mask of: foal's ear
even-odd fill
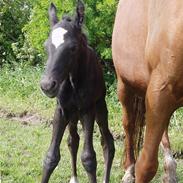
[[[49,14],[50,24],[52,28],[58,21],[57,14],[57,10],[55,5],[52,3],[51,3],[49,8],[49,12],[48,10]]]
[[[80,0],[78,0],[77,4],[76,13],[76,20],[75,18],[77,28],[81,28],[82,25],[84,20],[84,14],[85,8],[83,2]]]

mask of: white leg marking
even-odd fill
[[[163,177],[163,183],[175,183],[179,182],[177,180],[176,172],[177,164],[174,158],[173,157],[171,150],[163,147],[163,146],[161,143],[164,153],[164,169],[165,173]]]
[[[133,165],[129,166],[126,171],[124,177],[123,175],[122,183],[134,183],[135,181],[134,173],[135,169],[134,163]]]
[[[77,179],[77,177],[72,177],[70,181],[70,183],[79,183]]]

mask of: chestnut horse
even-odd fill
[[[51,143],[44,162],[42,179],[41,183],[48,183],[49,180],[52,173],[58,164],[60,159],[60,144],[66,128],[67,126],[69,131],[68,144],[72,160],[72,177],[69,183],[78,183],[77,176],[77,155],[79,144],[79,135],[77,131],[77,125],[79,120],[81,121],[84,133],[84,142],[83,151],[81,157],[82,163],[88,175],[89,181],[91,183],[97,183],[96,174],[97,164],[95,151],[93,145],[93,135],[94,123],[95,119],[99,126],[102,137],[102,144],[105,163],[104,183],[109,183],[110,172],[115,151],[114,146],[114,141],[108,127],[108,113],[105,100],[106,90],[101,66],[94,50],[88,45],[86,37],[82,31],[82,28],[84,16],[84,4],[79,0],[78,1],[75,16],[71,17],[67,16],[62,17],[61,21],[58,20],[56,8],[54,4],[51,4],[49,11],[49,15],[51,26],[50,34],[45,44],[48,55],[47,64],[41,82],[41,89],[48,97],[57,99],[57,103],[53,123],[53,130]]]
[[[124,167],[126,172],[122,182],[131,182],[142,183],[150,182],[156,174],[158,166],[158,151],[161,139],[165,156],[165,173],[164,182],[172,183],[177,182],[175,172],[176,164],[172,157],[168,136],[168,127],[171,115],[175,110],[183,105],[183,1],[177,0],[173,1],[169,0],[120,0],[118,6],[114,28],[112,44],[113,58],[118,80],[118,95],[123,108],[123,124],[126,135],[125,146],[125,154]],[[145,120],[146,128],[144,138],[144,143],[140,154],[136,162],[136,150],[139,146],[138,141],[142,133],[144,122]]]

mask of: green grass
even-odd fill
[[[46,119],[50,119],[53,115],[54,108],[56,103],[54,99],[50,99],[41,92],[39,83],[44,68],[38,67],[23,66],[21,67],[16,67],[13,69],[6,67],[0,70],[0,108],[13,113],[18,114],[23,113],[27,111],[30,113],[37,114],[41,116]],[[111,125],[112,130],[118,133],[122,132],[121,131],[121,111],[120,106],[117,99],[116,92],[114,89],[115,83],[107,90],[109,94],[106,98],[108,104],[109,102],[108,108],[109,112],[109,118]]]
[[[51,134],[51,129],[45,125],[41,124],[34,126],[24,125],[20,123],[1,119],[0,122],[0,166],[1,178],[3,183],[36,183],[40,182],[41,177],[42,165],[42,161],[50,142]],[[56,183],[54,182],[65,183],[69,181],[71,174],[71,169],[70,156],[66,141],[67,137],[67,131],[61,145],[61,160],[57,168],[54,172],[51,178],[50,183]],[[116,183],[120,182],[123,172],[120,165],[121,161],[123,148],[122,147],[122,142],[118,140],[119,141],[115,141],[116,153],[112,169],[111,176],[111,182]],[[103,168],[104,160],[103,162],[102,151],[99,140],[99,133],[97,128],[94,135],[94,146],[97,153],[97,157],[98,165],[97,173],[98,181],[102,183]],[[80,157],[83,141],[82,133],[79,129],[81,137],[80,148],[78,158],[78,176],[81,183],[89,182],[88,181],[86,174],[81,164]],[[160,162],[159,170],[153,182],[153,183],[157,183],[161,182],[162,172],[163,167],[162,158],[159,158]],[[181,178],[183,174],[183,161],[179,161],[177,170],[180,181],[178,182],[183,182]]]
[[[0,108],[2,108],[8,111],[15,113],[21,113],[25,111],[29,111],[31,113],[36,113],[46,118],[50,118],[53,112],[54,108],[55,101],[50,99],[43,95],[40,89],[39,85],[40,77],[41,79],[42,68],[36,67],[32,68],[24,66],[22,67],[17,67],[14,69],[10,69],[6,67],[0,70],[0,94],[1,92],[0,99]]]
[[[51,128],[45,124],[29,125],[25,125],[21,123],[4,119],[0,119],[0,178],[2,179],[2,183],[36,183],[41,181],[42,162],[49,145],[51,138]],[[32,68],[23,66],[13,70],[8,68],[3,68],[0,72],[0,109],[2,109],[16,114],[20,114],[26,111],[39,115],[45,119],[51,119],[53,115],[55,101],[49,99],[41,93],[39,86],[39,82],[43,68]],[[121,109],[116,96],[115,83],[108,88],[108,95],[106,99],[108,105],[110,128],[115,135],[119,135],[123,133],[121,123]],[[65,183],[70,181],[71,171],[70,156],[66,141],[67,137],[67,132],[65,133],[61,148],[61,160],[50,181],[50,183]],[[183,121],[182,123],[183,113],[182,109],[178,109],[172,118],[170,133],[172,145],[174,151],[179,151],[183,150]],[[121,168],[121,162],[123,151],[123,141],[119,140],[115,141],[116,152],[111,175],[111,183],[119,183],[123,175],[123,171]],[[98,163],[97,175],[99,183],[102,182],[103,168],[104,161],[103,163],[102,149],[100,144],[99,131],[97,127],[95,127],[94,140],[94,146],[96,151]],[[80,155],[82,150],[83,138],[81,127],[79,127],[79,130],[81,138],[78,160],[78,174],[80,182],[84,183],[88,182],[86,174],[81,164]],[[158,172],[155,178],[152,182],[157,183],[161,182],[161,178],[163,174],[163,164],[162,155],[160,154],[159,158],[160,164]],[[180,183],[183,183],[183,160],[178,160],[178,166],[177,170]]]
[[[32,183],[39,182],[41,174],[42,164],[42,160],[50,142],[51,134],[51,129],[43,125],[31,126],[26,126],[16,122],[0,120],[0,130],[2,133],[0,138],[1,170],[0,168],[3,183]],[[66,141],[67,137],[67,132],[65,133],[61,148],[61,159],[60,163],[58,167],[55,171],[52,177],[50,182],[60,182],[64,183],[69,181],[71,174],[70,156]],[[97,174],[99,182],[102,182],[103,166],[102,150],[97,133],[95,133],[94,140],[94,145],[97,153],[98,165],[98,170]],[[116,158],[114,163],[113,168],[111,179],[112,182],[117,182],[121,179],[120,166],[121,153],[120,150],[116,153]],[[78,159],[78,174],[81,183],[87,182],[87,177],[85,172],[81,164],[80,157],[83,141],[83,137],[81,139],[80,149]],[[117,142],[118,146],[121,146],[119,141]]]

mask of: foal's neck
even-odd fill
[[[83,46],[83,44],[80,49],[80,52],[77,59],[76,58],[76,63],[69,75],[69,79],[73,89],[76,89],[78,85],[78,84],[82,84],[85,79],[87,78],[88,62],[88,55],[89,51],[87,46]]]

